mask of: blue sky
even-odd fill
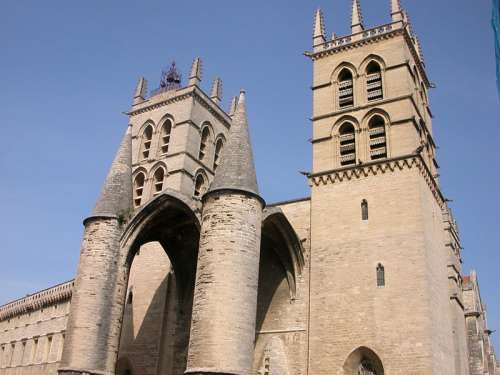
[[[161,70],[175,59],[185,78],[188,74],[192,57],[202,56],[204,64],[204,87],[208,90],[214,76],[222,76],[224,87],[224,104],[244,86],[246,90],[259,181],[264,198],[270,202],[308,195],[308,186],[298,170],[311,170],[310,134],[311,94],[311,63],[301,54],[310,48],[314,11],[319,5],[325,11],[327,33],[347,34],[350,20],[350,0],[198,1],[185,2],[149,1],[5,1],[0,5],[0,99],[2,135],[0,153],[2,212],[0,219],[1,256],[0,271],[0,304],[73,277],[76,268],[82,232],[81,222],[92,208],[127,122],[123,111],[128,110],[137,77],[145,75],[151,88],[157,87]],[[482,295],[488,306],[491,329],[500,329],[499,256],[498,240],[499,186],[500,102],[495,89],[494,46],[490,24],[491,4],[486,0],[405,0],[404,4],[422,43],[429,76],[437,87],[430,92],[443,191],[450,199],[461,230],[465,271],[475,268],[479,273]],[[389,0],[363,0],[362,4],[367,28],[389,21]],[[497,347],[500,352],[500,339],[497,333]]]

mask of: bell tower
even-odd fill
[[[449,236],[446,204],[440,189],[428,94],[431,87],[419,41],[399,0],[390,0],[390,21],[375,27],[365,27],[360,0],[352,0],[351,30],[348,35],[327,37],[321,9],[315,15],[312,51],[306,53],[313,65],[313,103],[312,126],[313,169],[309,176],[311,187],[311,284],[309,373],[317,375],[328,374],[351,375],[362,369],[377,374],[466,374],[466,350],[457,338],[463,336],[463,306],[458,288],[460,281],[460,253],[447,247]]]

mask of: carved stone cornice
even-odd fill
[[[445,201],[440,189],[427,166],[421,154],[413,154],[404,156],[377,161],[370,162],[358,165],[340,168],[322,172],[306,174],[312,186],[317,186],[331,184],[336,184],[355,179],[379,175],[377,174],[394,173],[407,169],[417,168],[424,178],[439,206],[442,207]]]
[[[69,281],[33,294],[9,303],[0,307],[0,322],[11,318],[15,316],[38,310],[42,308],[62,302],[67,301],[71,299],[74,285],[74,280]]]

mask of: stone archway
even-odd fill
[[[384,375],[384,368],[382,362],[380,358],[374,351],[367,347],[362,346],[358,348],[351,352],[351,353],[346,360],[343,367],[344,375]]]
[[[134,259],[144,259],[146,252],[154,250],[159,262],[167,262],[166,266],[162,268],[164,275],[156,275],[159,282],[153,285],[156,289],[148,292],[148,300],[139,306],[141,317],[134,316],[132,308],[126,304],[122,328],[122,341],[120,346],[118,363],[125,358],[134,366],[135,372],[142,374],[155,374],[159,371],[166,375],[182,375],[186,366],[192,308],[192,302],[198,250],[199,234],[199,209],[193,201],[178,192],[166,190],[138,211],[128,224],[121,239],[122,251],[127,262],[125,278],[130,281],[129,277]],[[142,268],[133,272],[144,272],[142,279],[147,279],[148,265],[155,261],[149,254],[149,261],[143,264]],[[133,300],[142,298],[137,287],[133,289]],[[130,289],[124,302],[129,304]],[[160,255],[163,251],[169,259]],[[143,291],[147,283],[143,281]],[[137,325],[131,329],[130,323]],[[134,287],[128,283],[128,289]]]

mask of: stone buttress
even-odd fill
[[[85,226],[79,262],[69,317],[65,343],[59,373],[63,375],[93,375],[114,374],[118,350],[124,298],[127,285],[124,269],[126,263],[120,254],[120,239],[123,229],[123,223],[130,214],[132,205],[131,166],[131,134],[129,126],[123,139],[109,172],[100,196],[91,216],[84,221]]]
[[[241,92],[235,112],[228,142],[220,165],[210,188],[203,198],[203,209],[190,341],[186,374],[222,374],[249,375],[252,370],[255,334],[256,309],[258,285],[262,211],[265,203],[259,195],[247,123],[244,92]]]

